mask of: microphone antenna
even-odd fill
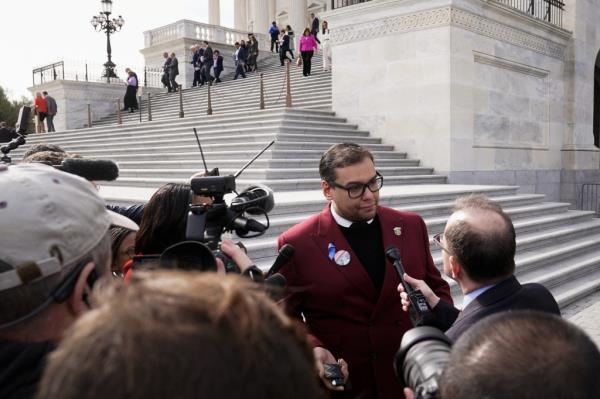
[[[266,146],[256,155],[239,170],[234,174],[234,178],[236,178],[249,166],[259,157],[276,142],[273,140]]]
[[[205,170],[206,175],[207,175],[208,177],[209,173],[205,159],[199,138],[196,128],[194,127],[193,129],[197,142],[201,155],[203,163]]]

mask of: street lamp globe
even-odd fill
[[[102,3],[102,11],[106,14],[110,14],[112,11],[112,0],[102,0],[101,5]]]

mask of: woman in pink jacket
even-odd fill
[[[300,39],[300,50],[303,63],[303,75],[308,77],[311,73],[311,60],[313,56],[314,52],[317,48],[317,43],[314,36],[311,33],[309,28],[306,28],[303,33],[302,37]]]

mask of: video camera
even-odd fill
[[[186,241],[174,244],[159,255],[134,257],[134,268],[139,268],[149,261],[160,267],[209,271],[217,271],[216,258],[223,260],[227,272],[240,273],[238,266],[218,248],[223,233],[234,231],[240,237],[246,238],[261,236],[269,227],[268,213],[274,208],[274,199],[272,190],[266,186],[258,184],[250,186],[240,193],[236,192],[236,179],[242,172],[274,143],[274,140],[264,148],[251,160],[233,175],[220,176],[218,168],[208,170],[196,129],[194,130],[205,169],[204,175],[193,176],[190,182],[191,188],[186,227]],[[233,193],[238,195],[227,205],[224,196]],[[253,217],[259,215],[264,216],[265,223],[260,222]],[[206,198],[206,202],[196,203],[197,196]],[[237,244],[245,250],[242,244]],[[258,278],[262,279],[262,272]]]
[[[27,142],[23,134],[27,131],[29,118],[31,113],[31,108],[28,106],[22,106],[20,110],[15,129],[9,129],[9,134],[15,137],[11,141],[4,145],[0,147],[0,151],[3,155],[0,161],[7,164],[11,164],[12,160],[8,155],[11,151],[16,149]]]

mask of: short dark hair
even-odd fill
[[[135,273],[128,287],[113,290],[100,297],[102,306],[81,317],[50,358],[41,383],[37,398],[75,399],[84,396],[89,399],[162,398],[267,398],[300,399],[321,397],[312,351],[301,323],[288,317],[256,284],[237,276],[209,273],[165,271]]]
[[[218,50],[214,50],[214,52],[212,53],[216,54],[220,54],[220,51]]]
[[[374,158],[371,152],[365,148],[355,143],[340,143],[332,146],[322,155],[319,166],[320,178],[330,184],[334,182],[336,178],[336,169],[342,168],[362,162],[366,157],[374,161]]]
[[[463,220],[456,221],[445,230],[445,240],[449,252],[456,257],[458,261],[471,279],[480,283],[487,283],[496,282],[513,274],[515,269],[516,234],[511,220],[498,204],[492,201],[483,195],[478,194],[459,198],[455,203],[454,212],[461,211],[474,211],[483,217],[491,214],[500,216],[504,223],[491,223],[484,231]]]
[[[23,156],[23,160],[24,160],[31,155],[38,152],[49,151],[54,152],[58,152],[67,153],[64,149],[57,145],[53,144],[39,143],[41,144],[35,144],[30,147],[30,149],[25,152]]]
[[[42,93],[43,95],[47,95],[49,93],[47,91],[43,91]]]
[[[210,43],[208,41],[204,40],[203,43],[208,45]]]
[[[600,368],[600,353],[597,347],[585,333],[575,326],[557,316],[533,311],[517,311],[501,313],[491,316],[479,322],[458,339],[452,350],[449,362],[440,381],[441,399],[500,399],[508,398],[519,399],[532,398],[579,399],[598,398],[600,391],[600,379],[598,375]]]

